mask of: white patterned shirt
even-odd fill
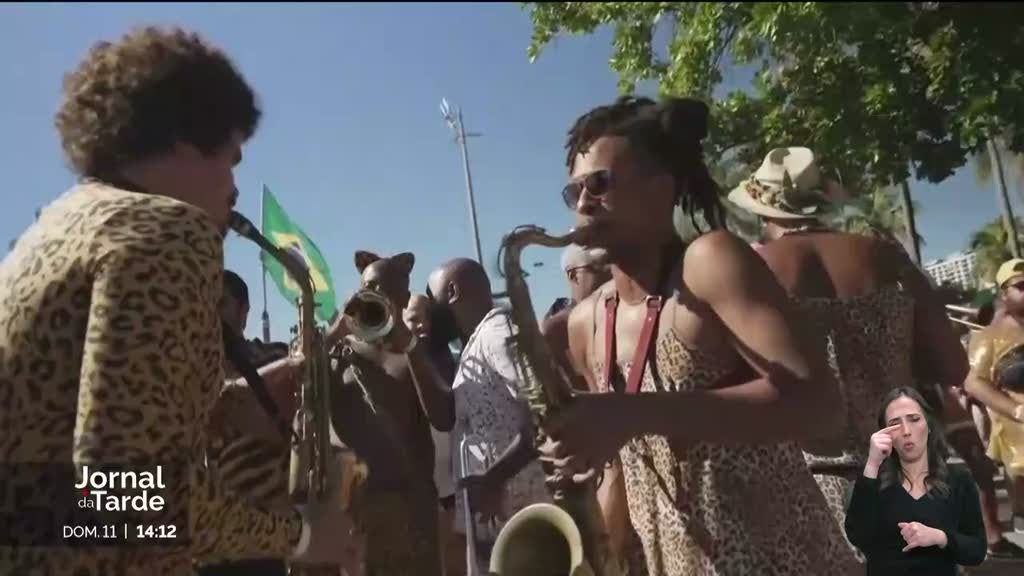
[[[516,372],[507,342],[512,333],[511,322],[505,309],[495,308],[484,317],[467,343],[462,353],[453,386],[455,400],[456,420],[451,437],[455,478],[462,478],[460,443],[465,439],[471,456],[467,465],[469,473],[482,473],[489,465],[493,464],[510,445],[521,429],[528,428],[530,415],[524,398],[518,388]],[[551,501],[544,482],[544,474],[539,462],[534,460],[505,484],[504,512],[509,516],[530,504]],[[464,503],[461,491],[456,491],[456,531],[463,533],[465,529]],[[480,540],[493,540],[501,526],[501,521],[487,530],[478,525],[476,537]]]

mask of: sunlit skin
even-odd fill
[[[238,193],[234,179],[233,170],[241,162],[244,139],[241,133],[236,132],[225,144],[209,153],[205,153],[193,145],[181,142],[174,145],[169,152],[127,164],[121,171],[120,177],[148,192],[174,198],[203,209],[223,234],[228,230],[231,212],[236,204]]]

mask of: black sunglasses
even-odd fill
[[[606,193],[611,186],[612,180],[612,175],[609,169],[602,169],[586,174],[581,178],[566,185],[562,191],[562,198],[569,209],[575,210],[578,204],[580,198],[584,190],[588,191],[591,196],[595,197],[599,197]]]

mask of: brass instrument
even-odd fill
[[[515,576],[529,574],[588,576],[620,576],[626,571],[611,546],[608,533],[596,496],[596,480],[556,491],[552,496],[557,506],[538,504],[522,509],[504,526],[496,539],[491,558],[490,571],[501,576]],[[522,252],[529,244],[555,248],[568,246],[578,238],[578,230],[562,236],[549,236],[543,228],[521,225],[503,238],[501,262],[515,330],[510,340],[511,354],[537,430],[542,434],[544,421],[572,400],[572,387],[562,376],[541,334],[520,262]]]
[[[971,321],[965,318],[976,319],[978,314],[978,310],[973,308],[946,304],[947,316],[950,321],[966,326],[972,331],[979,331],[986,327]],[[964,316],[959,318],[957,315]]]
[[[231,212],[230,226],[233,231],[255,243],[274,259],[280,262],[302,292],[299,298],[299,333],[293,349],[305,358],[305,374],[299,394],[299,405],[294,423],[291,459],[289,463],[288,494],[293,503],[304,504],[327,500],[330,495],[330,484],[344,484],[346,470],[350,477],[353,471],[352,462],[345,462],[343,454],[335,455],[331,446],[330,360],[326,346],[323,331],[316,326],[313,284],[304,262],[274,245],[259,233],[249,219],[237,212]],[[338,567],[309,566],[292,564],[289,574],[338,574]]]
[[[347,325],[351,333],[359,340],[370,343],[380,340],[389,334],[394,326],[396,315],[390,302],[387,297],[376,291],[363,289],[358,291],[347,301],[343,310],[343,320]]]
[[[250,221],[237,212],[232,212],[230,225],[235,232],[257,244],[262,250],[280,263],[300,288],[299,308],[300,312],[297,348],[305,359],[305,370],[294,427],[289,474],[289,496],[293,502],[301,504],[316,502],[326,498],[328,487],[328,460],[332,457],[330,439],[330,412],[329,391],[330,365],[323,332],[316,324],[315,315],[314,285],[305,265],[292,255],[280,249],[263,236]]]

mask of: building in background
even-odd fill
[[[957,252],[943,258],[925,263],[923,268],[938,286],[947,285],[955,286],[963,290],[970,290],[978,287],[975,275],[976,255],[972,252]]]

